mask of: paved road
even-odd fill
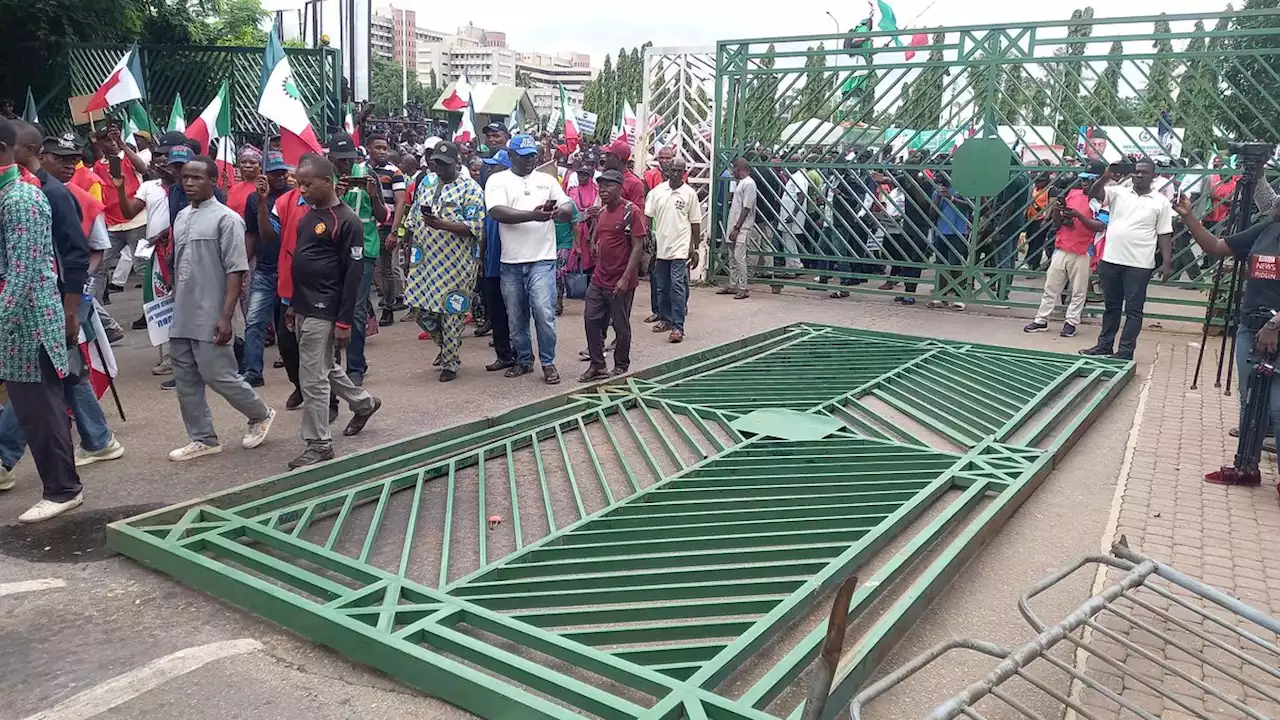
[[[278,473],[301,448],[298,414],[282,413],[267,444],[252,452],[230,447],[222,455],[179,467],[165,460],[167,451],[186,442],[172,393],[160,390],[149,371],[156,354],[135,331],[116,349],[123,372],[118,380],[129,422],[111,421],[127,451],[124,459],[85,470],[86,506],[70,518],[33,529],[6,525],[39,496],[38,485],[30,460],[18,465],[19,486],[0,496],[0,691],[0,718],[26,718],[87,692],[79,715],[53,712],[44,718],[88,717],[83,708],[119,702],[98,717],[149,718],[180,715],[191,720],[248,718],[467,717],[464,713],[346,661],[323,648],[108,553],[100,545],[103,523],[152,507],[174,503]],[[1014,644],[1028,635],[1014,604],[1022,589],[1068,559],[1099,548],[1140,384],[1133,382],[1032,498],[902,643],[899,659],[948,635],[963,634]],[[551,389],[532,376],[510,381],[482,370],[491,356],[484,340],[467,339],[459,381],[440,385],[430,365],[435,349],[415,339],[418,328],[399,323],[370,341],[368,388],[385,399],[384,408],[359,439],[338,439],[337,451],[347,453],[509,409],[569,389],[581,366],[575,355],[584,346],[579,303],[571,302],[560,324],[561,369],[567,384]],[[685,344],[674,346],[638,325],[634,367],[642,367],[790,322],[813,321],[936,337],[1062,351],[1085,347],[1096,328],[1086,326],[1076,341],[1049,334],[1024,336],[1020,319],[899,307],[881,299],[830,300],[815,293],[775,296],[760,292],[744,303],[697,289],[692,299]],[[202,662],[166,656],[191,648],[241,639],[257,641],[262,647]],[[149,681],[103,686],[109,680],[156,662],[162,674],[185,662],[196,667],[154,688]],[[959,687],[986,663],[959,663],[929,681],[933,687]],[[228,441],[241,434],[241,420],[218,398],[211,401],[218,429]],[[288,390],[282,370],[268,371],[267,402],[281,408]],[[1088,579],[1082,578],[1046,607],[1047,614],[1072,605],[1086,591]],[[60,579],[66,586],[4,594],[4,585],[40,579]],[[884,716],[907,717],[930,700],[912,695]],[[1139,375],[1145,375],[1157,332],[1144,337]],[[136,300],[130,293],[112,307],[127,324]],[[643,286],[635,314],[641,318],[648,293]],[[1186,338],[1165,336],[1168,342],[1185,344]]]

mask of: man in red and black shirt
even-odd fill
[[[621,375],[629,370],[631,337],[630,314],[638,279],[638,273],[644,238],[647,234],[644,209],[623,197],[624,176],[617,170],[607,170],[598,178],[599,192],[603,207],[596,219],[591,245],[595,265],[584,301],[584,322],[591,364],[580,378],[580,382],[590,382],[609,377],[605,363],[604,346],[606,330],[612,324],[616,338],[613,375]]]
[[[334,458],[328,420],[328,403],[330,392],[347,402],[354,414],[343,434],[350,437],[359,433],[382,402],[351,381],[335,358],[335,349],[344,349],[350,340],[358,293],[363,274],[363,224],[353,210],[338,199],[334,182],[335,168],[330,161],[316,154],[304,155],[295,173],[297,191],[310,207],[297,221],[297,237],[288,271],[292,277],[290,305],[285,317],[285,326],[296,334],[299,351],[299,377],[303,398],[302,438],[308,443],[305,452],[288,464],[294,469]]]

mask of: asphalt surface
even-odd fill
[[[66,586],[0,597],[0,718],[26,718],[168,654],[213,642],[249,638],[262,642],[263,649],[214,661],[127,700],[98,716],[116,718],[356,718],[366,717],[457,718],[469,715],[345,660],[330,651],[110,553],[101,544],[104,523],[276,474],[301,450],[298,414],[282,412],[289,388],[283,370],[268,370],[264,400],[282,411],[267,443],[252,452],[238,448],[244,422],[218,397],[210,397],[216,425],[228,449],[221,455],[178,466],[166,460],[167,451],[187,443],[172,392],[161,390],[149,370],[157,358],[142,332],[132,332],[115,348],[121,369],[117,383],[128,421],[122,422],[108,403],[109,422],[127,451],[122,459],[85,468],[86,503],[78,512],[45,525],[23,528],[8,523],[39,497],[39,483],[29,458],[18,465],[18,487],[0,495],[0,585],[45,578],[64,580]],[[889,666],[947,637],[963,634],[1015,646],[1032,635],[1015,608],[1023,588],[1074,557],[1098,550],[1141,383],[1155,339],[1144,335],[1137,376],[1033,496],[902,641]],[[359,438],[336,438],[336,451],[348,453],[511,409],[554,394],[576,390],[577,351],[584,347],[580,303],[571,301],[560,323],[559,366],[566,382],[558,387],[544,386],[538,373],[510,381],[482,369],[492,356],[485,340],[467,336],[459,380],[445,385],[436,381],[433,345],[417,340],[418,327],[400,322],[370,340],[367,388],[384,399],[383,408]],[[816,292],[776,295],[758,289],[747,302],[695,289],[684,344],[672,345],[642,325],[648,290],[643,285],[635,309],[634,370],[787,323],[809,321],[941,338],[1068,352],[1089,345],[1097,325],[1085,325],[1075,340],[1020,332],[1026,319],[898,306],[878,298],[829,299]],[[873,707],[876,717],[914,717],[991,666],[989,661],[967,658],[918,676],[919,691],[902,692]],[[1074,578],[1040,606],[1049,618],[1066,611],[1085,596],[1091,578]],[[117,297],[111,308],[126,327],[138,314],[136,291]],[[345,407],[336,429],[350,417]]]

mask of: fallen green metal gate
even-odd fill
[[[1098,156],[1110,162],[1130,154],[1146,155],[1162,163],[1156,185],[1193,195],[1198,216],[1219,227],[1228,214],[1212,191],[1239,174],[1230,165],[1229,141],[1280,140],[1280,9],[1100,19],[1088,7],[1067,21],[995,26],[885,29],[877,16],[874,32],[722,41],[718,44],[714,173],[716,188],[713,271],[726,272],[724,241],[731,183],[726,172],[735,157],[748,157],[760,193],[761,233],[751,238],[751,273],[769,283],[823,290],[818,277],[847,286],[828,290],[902,294],[903,270],[922,271],[925,292],[963,302],[1030,308],[1038,307],[1053,227],[1031,209],[1036,178],[1045,178],[1047,194],[1064,197],[1074,188],[1088,189],[1073,163]],[[1151,287],[1147,317],[1201,320],[1210,275],[1187,231],[1175,224],[1173,279]],[[937,217],[944,208],[932,192],[961,171],[957,147],[984,138],[1008,148],[1000,189],[965,198],[951,224]],[[907,38],[918,33],[925,44],[906,47]],[[897,281],[898,288],[879,290],[881,281]]]
[[[424,691],[487,718],[798,718],[796,688],[822,643],[824,598],[852,572],[863,571],[851,615],[868,617],[873,604],[888,608],[861,633],[832,692],[832,708],[845,703],[905,630],[1030,493],[1133,373],[1130,363],[809,325],[784,327],[502,415],[402,441],[114,524],[107,529],[110,546],[179,580],[281,624]],[[872,556],[884,561],[867,573]]]

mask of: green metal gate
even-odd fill
[[[148,95],[145,105],[153,120],[160,125],[167,123],[175,98],[180,95],[190,122],[216,95],[223,80],[230,79],[232,133],[240,140],[255,140],[259,145],[263,135],[269,132],[269,123],[257,112],[264,48],[205,46],[163,46],[141,45],[139,58]],[[294,73],[302,99],[318,132],[341,121],[341,54],[332,48],[312,49],[285,49]],[[40,115],[44,124],[57,131],[72,129],[66,101],[69,96],[92,94],[130,46],[113,44],[80,44],[67,49],[65,66],[70,70],[67,81],[56,91],[41,101]]]
[[[805,671],[818,653],[831,591],[853,572],[863,573],[850,614],[867,620],[834,687],[832,709],[845,704],[899,637],[1024,500],[1133,374],[1131,363],[808,325],[784,327],[489,419],[410,439],[113,524],[107,531],[113,549],[486,718],[797,718]]]
[[[902,294],[903,269],[920,269],[927,294],[957,301],[1028,308],[1037,307],[1054,228],[1030,207],[1042,177],[1044,196],[1064,197],[1074,188],[1088,189],[1074,164],[1095,155],[1110,161],[1132,153],[1159,161],[1157,186],[1193,195],[1198,215],[1220,228],[1227,211],[1221,199],[1239,171],[1230,167],[1229,141],[1280,140],[1280,10],[1098,19],[1086,8],[1066,22],[875,31],[852,34],[722,41],[718,44],[715,147],[716,208],[714,269],[724,273],[730,162],[745,155],[751,162],[765,223],[751,240],[750,271],[771,284],[795,286],[842,291]],[[1004,189],[964,199],[960,217],[937,218],[943,207],[933,192],[951,177],[954,148],[976,138],[999,138],[1011,152]],[[1173,279],[1152,286],[1148,317],[1200,320],[1203,315],[1210,273],[1181,224],[1175,227]],[[957,237],[949,242],[938,236],[941,229]],[[896,288],[878,289],[886,280],[899,283]]]

